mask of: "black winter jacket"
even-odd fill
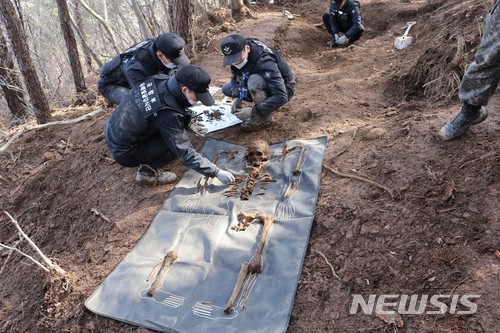
[[[248,62],[243,68],[239,69],[231,65],[231,93],[233,98],[240,98],[239,90],[241,81],[243,80],[244,72],[246,78],[253,74],[260,74],[266,81],[270,91],[270,95],[266,100],[259,104],[254,106],[253,112],[257,113],[268,114],[287,103],[294,93],[296,81],[293,73],[289,66],[283,58],[277,52],[258,40],[248,38],[247,43],[251,49],[248,58]]]
[[[166,74],[173,75],[174,73],[164,65],[157,56],[154,43],[155,39],[149,39],[131,47],[124,52],[114,58],[109,62],[102,66],[100,71],[100,75],[105,84],[114,84],[127,86],[133,88],[150,76],[158,74]]]
[[[133,89],[117,107],[106,122],[104,131],[108,146],[114,157],[126,153],[135,145],[159,134],[168,148],[180,161],[183,165],[209,177],[214,177],[218,171],[218,167],[195,151],[190,141],[186,130],[191,120],[191,111],[185,108],[191,106],[182,93],[175,77],[169,77],[165,75],[156,75]],[[155,103],[143,103],[141,97],[145,91],[147,86],[152,81],[159,95]],[[151,104],[155,105],[151,109]]]
[[[340,31],[345,33],[346,37],[350,39],[354,35],[363,32],[364,28],[362,22],[359,2],[355,0],[346,0],[344,7],[340,10],[339,7],[342,1],[330,1],[330,22],[332,29],[332,35],[336,34]]]

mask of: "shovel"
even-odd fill
[[[405,33],[400,37],[395,38],[394,43],[394,47],[397,49],[402,49],[407,47],[407,46],[411,44],[413,37],[408,35],[409,32],[411,27],[416,24],[416,21],[409,21],[411,22],[407,22],[407,27]]]

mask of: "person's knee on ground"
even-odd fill
[[[462,106],[460,111],[443,126],[439,132],[440,138],[444,140],[451,140],[459,137],[465,133],[469,128],[471,126],[478,124],[482,122],[487,118],[488,114],[487,110],[482,106],[471,105],[465,101],[462,101]]]
[[[259,104],[266,100],[269,96],[267,92],[268,88],[267,82],[265,80],[261,75],[257,74],[251,74],[248,80],[247,86],[251,96],[254,104]]]

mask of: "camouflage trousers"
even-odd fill
[[[481,106],[486,105],[498,86],[500,81],[500,1],[497,2],[484,20],[484,34],[474,60],[467,69],[462,79],[459,91],[459,98],[464,101],[472,105]]]

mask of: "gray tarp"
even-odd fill
[[[201,175],[191,170],[187,171],[167,199],[145,234],[132,250],[86,301],[85,305],[89,310],[101,315],[136,325],[160,331],[173,332],[286,332],[314,216],[326,138],[295,140],[271,145],[271,159],[265,163],[263,172],[269,173],[276,183],[256,184],[255,189],[249,200],[243,201],[237,197],[226,197],[221,194],[228,188],[213,178],[203,194],[195,193]],[[247,276],[243,290],[238,297],[234,311],[228,315],[223,312],[234,286],[242,263],[250,261],[257,245],[262,227],[261,223],[255,223],[243,231],[236,232],[230,228],[238,224],[237,214],[242,211],[259,211],[264,214],[275,216],[276,220],[272,226],[264,248],[264,268],[262,273]],[[232,159],[221,153],[217,165],[238,175],[245,175],[244,147],[209,138],[200,152],[209,159],[223,151],[236,150],[240,153]],[[165,274],[161,285],[153,298],[146,295],[156,275],[147,279],[169,250],[176,251],[178,258]],[[297,164],[300,150],[289,152],[283,159],[282,150],[285,145],[291,147],[300,145],[306,147],[300,175],[292,174]],[[297,191],[286,199],[284,194],[289,184]]]

